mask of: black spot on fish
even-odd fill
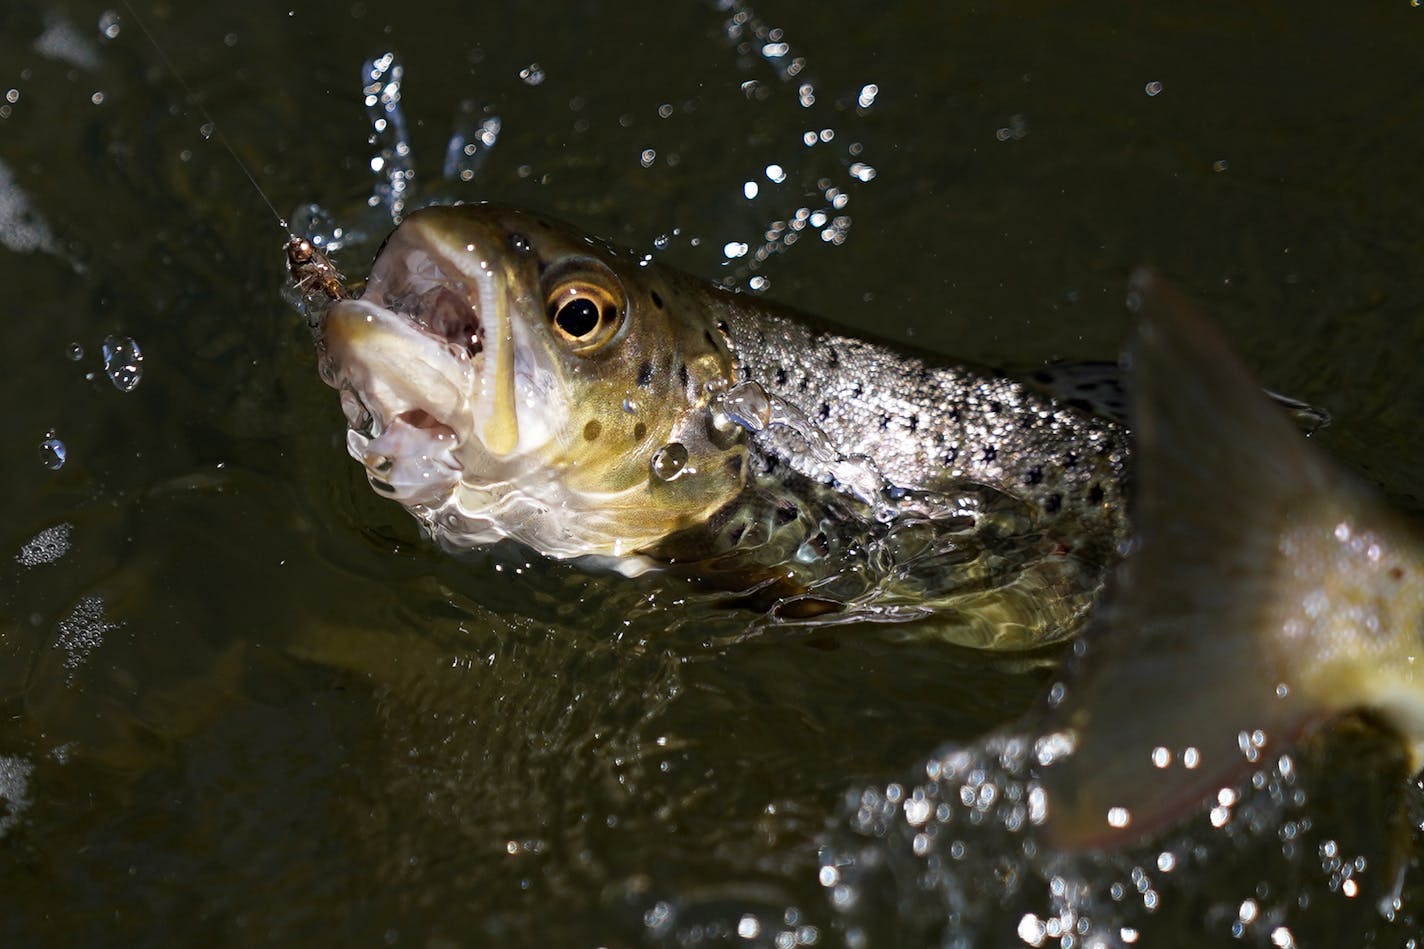
[[[531,244],[527,236],[523,233],[513,232],[508,237],[508,241],[512,249],[521,256],[529,256],[534,252]]]
[[[823,421],[828,420],[830,413],[830,405],[826,402],[822,402],[818,410],[819,419]]]
[[[908,420],[908,424],[910,432],[914,433],[918,431],[920,423],[920,416],[917,414],[911,416]]]
[[[778,367],[775,371],[776,384],[780,387],[784,387],[787,383],[788,379],[788,374],[784,368]]]
[[[1076,467],[1078,462],[1078,458],[1076,454],[1072,452],[1068,452],[1064,456],[1062,463],[1064,468],[1070,470]]]
[[[1050,372],[1046,370],[1040,370],[1032,374],[1032,378],[1036,381],[1043,384],[1051,384],[1054,380],[1054,375]]]
[[[810,382],[809,378],[803,375],[803,376],[798,383],[798,391],[804,393],[808,391],[810,386]]]
[[[597,439],[601,433],[601,423],[596,420],[590,420],[585,426],[583,432],[583,436],[586,440],[591,442]]]
[[[1091,392],[1097,388],[1100,383],[1096,381],[1078,383],[1075,387],[1077,391],[1086,393]]]
[[[536,223],[542,228],[546,230],[551,230],[552,228],[551,224],[547,221],[542,219],[537,219]]]
[[[678,370],[679,379],[682,386],[685,388],[689,385],[689,381],[690,377],[687,365],[684,363],[679,365]]]
[[[644,361],[639,368],[636,381],[638,386],[642,387],[646,387],[650,385],[653,377],[653,366],[651,361]]]
[[[1041,467],[1036,466],[1028,471],[1023,478],[1026,485],[1036,485],[1041,483],[1043,479],[1043,473]]]
[[[891,416],[882,414],[879,420],[879,426],[881,430],[888,430],[890,426]]]
[[[958,451],[957,447],[951,446],[945,452],[942,457],[943,463],[947,465],[953,464],[957,459],[958,455]]]
[[[633,430],[633,436],[635,440],[641,441],[646,436],[647,428],[645,424],[641,422],[636,423]]]
[[[1095,483],[1090,486],[1088,494],[1088,500],[1089,504],[1094,505],[1100,504],[1104,500],[1105,492],[1099,484]]]
[[[704,338],[708,345],[716,349],[716,342],[711,330],[704,330]]]
[[[1066,399],[1066,405],[1079,411],[1091,414],[1094,410],[1092,403],[1086,399],[1078,398]]]
[[[664,305],[663,300],[656,290],[650,292],[650,296],[654,306],[658,309],[663,309]]]
[[[1062,495],[1055,493],[1046,498],[1044,502],[1044,508],[1047,513],[1052,514],[1056,514],[1061,510],[1062,504]]]
[[[988,403],[988,410],[990,414],[997,414],[1003,411],[1003,405],[1000,401],[994,400]]]
[[[982,460],[985,462],[991,462],[995,460],[997,456],[997,447],[990,445],[992,446],[985,446],[982,451]]]
[[[757,335],[758,344],[764,347],[767,343],[767,336],[765,330],[758,330]]]
[[[835,367],[839,365],[840,361],[840,357],[838,352],[835,348],[831,348],[828,355],[827,362],[830,367]]]
[[[774,514],[777,525],[785,525],[797,519],[800,514],[799,508],[793,503],[783,501],[778,503]]]
[[[742,474],[744,461],[743,457],[737,455],[727,459],[725,463],[726,469],[731,475],[739,477]]]
[[[729,335],[729,325],[724,321],[720,320],[715,324],[720,333],[725,335]]]
[[[852,388],[851,393],[853,397],[861,397],[864,392],[863,384],[856,382]]]

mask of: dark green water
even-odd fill
[[[675,583],[596,576],[506,550],[458,563],[423,544],[402,512],[374,497],[344,450],[338,401],[316,378],[308,336],[280,299],[283,233],[124,9],[116,39],[100,38],[102,4],[10,2],[0,12],[0,92],[19,92],[0,122],[0,285],[4,286],[6,440],[0,623],[0,942],[22,944],[615,944],[712,941],[753,916],[757,941],[784,931],[836,945],[842,924],[817,879],[816,843],[847,789],[892,780],[947,740],[966,741],[1014,719],[1040,697],[1048,672],[854,627],[736,640],[738,619],[680,609]],[[372,182],[358,71],[364,58],[397,50],[420,182],[433,187],[459,103],[490,107],[503,129],[473,183],[440,191],[538,207],[640,248],[669,235],[664,257],[711,278],[749,276],[722,251],[842,189],[851,226],[840,246],[811,234],[761,268],[773,295],[815,313],[976,360],[1029,367],[1050,358],[1112,358],[1130,328],[1120,299],[1131,266],[1157,263],[1200,299],[1270,386],[1331,409],[1336,422],[1316,440],[1407,507],[1417,507],[1423,289],[1421,11],[1405,0],[1365,3],[900,5],[888,10],[838,2],[755,6],[806,66],[788,81],[760,51],[727,38],[729,12],[701,3],[140,5],[175,64],[282,211],[316,200],[353,225]],[[1239,903],[1263,886],[1318,890],[1298,943],[1406,945],[1424,890],[1414,867],[1396,923],[1328,888],[1321,870],[1224,856],[1216,875],[1161,883],[1162,924],[1138,921],[1143,945],[1229,944]],[[141,384],[121,393],[106,379],[98,352],[108,334],[133,336],[145,354]],[[52,563],[21,563],[26,544],[63,524],[68,548]],[[1322,760],[1334,783],[1368,788],[1367,755]],[[1013,925],[960,932],[972,945],[1020,945]],[[52,430],[68,451],[59,471],[42,466],[37,447]],[[854,107],[867,82],[880,89],[868,110]],[[854,159],[875,167],[868,183],[848,174]],[[518,71],[538,62],[546,78],[530,86]],[[1273,929],[1256,926],[1245,941],[1268,946]],[[893,934],[894,899],[875,912]]]

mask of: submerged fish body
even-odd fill
[[[1043,770],[1050,801],[1049,837],[1069,850],[1111,848],[1145,840],[1217,802],[1220,789],[1233,787],[1332,720],[1360,711],[1397,733],[1414,771],[1424,765],[1424,546],[1416,531],[1366,487],[1312,448],[1253,382],[1219,336],[1169,288],[1147,273],[1136,276],[1132,292],[1144,316],[1131,364],[1134,379],[1135,461],[1134,545],[1083,637],[1047,721],[1073,751]]]
[[[783,562],[805,562],[864,546],[863,537],[838,536],[836,524],[911,521],[949,525],[954,537],[936,541],[938,554],[979,562],[979,588],[1012,586],[1019,572],[1037,573],[1042,594],[1073,600],[1032,621],[1071,633],[1121,540],[1126,430],[1112,420],[1055,400],[1024,381],[842,333],[777,305],[726,290],[592,238],[550,218],[493,204],[428,207],[398,225],[378,253],[361,298],[335,300],[317,328],[323,377],[342,392],[351,454],[363,464],[376,491],[405,505],[443,546],[464,549],[510,537],[554,558],[599,557],[630,573],[659,562],[692,562],[758,548],[762,582]],[[1081,567],[1069,582],[1057,563],[1070,555]]]

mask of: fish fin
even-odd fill
[[[1115,847],[1143,840],[1177,823],[1223,787],[1232,787],[1256,766],[1252,760],[1298,738],[1316,710],[1289,688],[1278,691],[1281,680],[1257,633],[1269,626],[1280,530],[1288,513],[1328,492],[1338,477],[1308,446],[1279,406],[1266,397],[1220,336],[1179,294],[1148,271],[1134,274],[1128,303],[1142,313],[1139,331],[1127,358],[1134,390],[1135,471],[1134,546],[1115,575],[1112,588],[1075,651],[1082,654],[1066,673],[1062,700],[1048,711],[1050,728],[1068,726],[1075,751],[1042,769],[1049,796],[1048,834],[1054,845],[1075,850]]]

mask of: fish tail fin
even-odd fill
[[[1259,757],[1297,738],[1319,709],[1282,683],[1275,660],[1263,641],[1277,584],[1280,531],[1290,513],[1330,492],[1338,476],[1312,451],[1278,404],[1266,397],[1217,332],[1177,293],[1148,271],[1133,276],[1128,304],[1142,313],[1139,331],[1128,358],[1133,382],[1135,440],[1134,547],[1078,648],[1081,654],[1066,672],[1060,703],[1048,710],[1048,721],[1068,734],[1075,750],[1041,771],[1049,797],[1048,836],[1056,846],[1075,850],[1115,847],[1145,839],[1178,822],[1219,789],[1241,781]]]

